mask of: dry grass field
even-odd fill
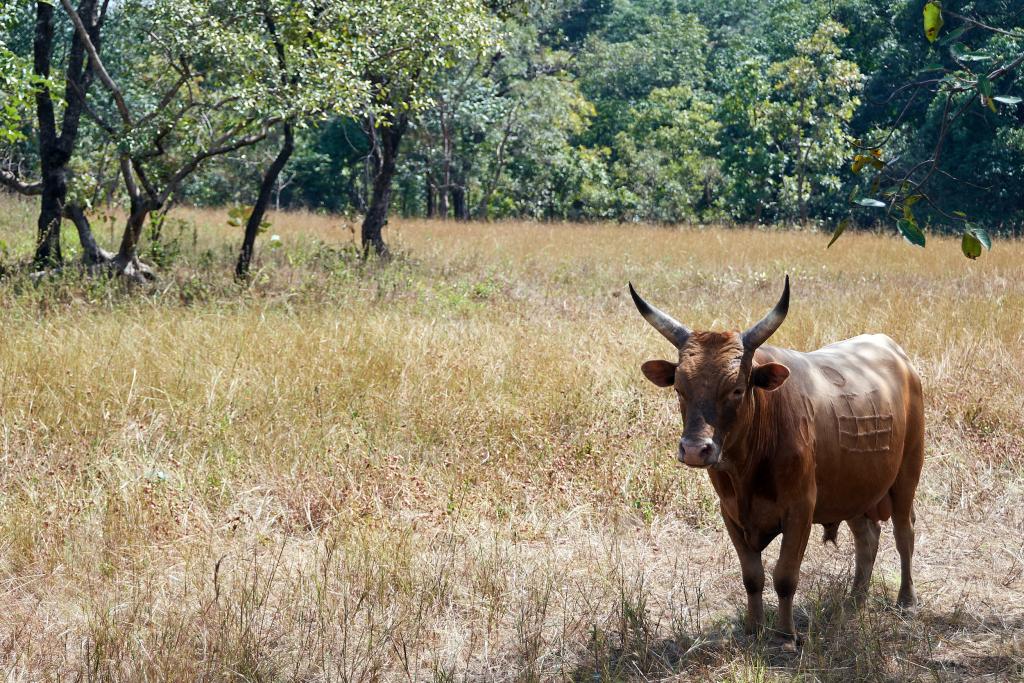
[[[386,234],[400,255],[389,266],[359,261],[344,218],[301,214],[271,216],[281,248],[261,247],[257,277],[244,289],[229,279],[239,231],[225,224],[226,212],[180,210],[165,228],[160,282],[144,290],[69,274],[38,284],[12,267],[30,251],[33,207],[5,199],[0,208],[0,248],[7,271],[0,285],[0,658],[6,681],[353,681],[558,680],[887,681],[1020,680],[1024,675],[1024,243],[1001,240],[976,263],[963,259],[956,241],[933,238],[924,251],[887,236],[849,234],[826,252],[827,236],[810,232],[599,225],[467,224],[393,220]],[[706,475],[678,465],[673,454],[681,427],[675,399],[643,380],[638,365],[674,352],[632,309],[625,283],[696,328],[743,328],[765,313],[778,296],[784,272],[794,278],[791,313],[772,343],[807,350],[863,332],[885,332],[903,345],[926,380],[927,457],[918,499],[916,586],[923,605],[912,615],[894,607],[899,565],[887,523],[867,608],[857,612],[843,600],[852,576],[852,539],[844,526],[836,549],[812,537],[796,601],[804,646],[793,655],[771,640],[741,635],[745,590]],[[766,552],[769,569],[778,551],[777,540]]]

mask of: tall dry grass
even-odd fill
[[[229,280],[237,236],[223,212],[182,210],[165,229],[161,280],[150,290],[65,275],[37,284],[10,267],[0,289],[0,660],[9,680],[784,680],[1011,680],[1024,668],[1024,244],[1001,240],[975,264],[963,259],[955,242],[934,238],[923,251],[886,236],[848,235],[827,252],[823,234],[748,229],[392,222],[389,236],[401,256],[388,266],[358,260],[345,219],[304,214],[272,216],[282,248],[262,247],[253,283],[242,289]],[[893,608],[899,565],[886,532],[867,609],[855,613],[843,601],[852,570],[852,542],[844,529],[837,549],[811,543],[796,601],[806,642],[796,656],[737,632],[745,599],[736,562],[704,474],[680,468],[672,455],[680,424],[674,399],[643,381],[638,363],[671,352],[622,297],[626,280],[696,328],[738,328],[761,316],[776,299],[784,272],[793,277],[793,306],[774,342],[805,350],[865,331],[884,331],[905,347],[926,380],[928,455],[918,501],[917,586],[924,605],[915,616]],[[9,267],[31,246],[31,206],[5,201],[0,227]]]

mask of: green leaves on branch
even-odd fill
[[[939,45],[946,45],[952,43],[960,38],[966,31],[968,26],[965,24],[948,33],[939,41]]]
[[[926,239],[924,233],[919,226],[916,218],[913,212],[913,205],[923,198],[923,195],[917,194],[906,197],[904,201],[903,208],[903,218],[897,222],[897,226],[900,232],[908,242],[924,248]]]
[[[961,43],[954,43],[950,49],[950,54],[957,60],[961,62],[978,62],[987,61],[992,59],[992,55],[986,52],[973,52]]]

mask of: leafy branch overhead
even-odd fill
[[[938,0],[929,0],[923,4],[922,29],[928,48],[914,80],[897,88],[884,103],[901,103],[899,113],[889,127],[876,131],[872,139],[857,140],[850,170],[865,177],[863,182],[855,185],[849,199],[854,205],[882,210],[886,219],[895,220],[898,231],[912,244],[924,247],[926,230],[936,225],[957,229],[962,235],[961,245],[964,255],[973,260],[992,245],[988,232],[973,221],[965,209],[975,208],[954,205],[943,193],[951,184],[974,185],[977,178],[955,174],[956,167],[965,167],[965,155],[969,154],[963,129],[980,123],[992,127],[1002,120],[1016,121],[1021,115],[1017,80],[1024,58],[1024,30],[1000,27],[1000,18],[1007,27],[1021,12],[1009,10],[997,18],[962,15],[945,9]],[[932,101],[927,114],[927,134],[904,124],[919,99]]]

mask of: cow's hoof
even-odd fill
[[[903,610],[912,612],[917,610],[919,603],[918,599],[914,590],[912,588],[908,590],[901,590],[898,596],[897,605]]]
[[[785,637],[781,646],[781,650],[786,653],[795,654],[799,651],[800,642],[798,638],[792,637]]]

